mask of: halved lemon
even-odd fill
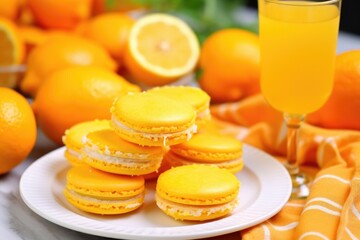
[[[0,71],[0,86],[5,87],[10,87],[12,88],[16,86],[18,79],[18,73],[24,70],[22,65],[19,65],[23,59],[24,51],[24,47],[16,27],[12,22],[6,19],[0,18]]]
[[[192,29],[182,20],[176,17],[166,14],[150,14],[142,17],[137,20],[130,31],[128,45],[125,55],[125,65],[128,71],[135,81],[151,86],[167,84],[177,80],[193,71],[197,64],[199,59],[200,49],[198,40]]]

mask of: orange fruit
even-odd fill
[[[24,54],[24,49],[23,42],[17,28],[11,21],[4,18],[0,18],[0,49],[1,47],[0,56],[0,67],[16,67],[11,70],[10,68],[8,72],[0,72],[0,86],[10,87],[14,87],[17,85],[18,77],[16,66],[22,62]]]
[[[36,124],[34,115],[29,104],[25,98],[14,90],[8,88],[0,87],[0,131],[1,135],[0,142],[0,175],[8,172],[24,160],[28,155],[34,146],[36,138]]]
[[[18,27],[19,33],[23,41],[25,48],[25,59],[26,59],[30,52],[37,46],[45,42],[50,38],[56,36],[66,35],[69,33],[61,30],[45,30],[39,27],[32,25],[19,25]]]
[[[46,41],[48,36],[48,33],[42,29],[34,26],[28,25],[23,25],[18,27],[19,33],[21,36],[23,40],[26,54],[27,54],[36,46]]]
[[[17,17],[17,21],[19,24],[30,25],[35,25],[35,22],[33,14],[30,8],[29,7],[28,0],[20,0],[21,4],[20,13],[19,11],[19,16]]]
[[[260,92],[259,80],[260,70],[260,54],[259,39],[257,35],[249,31],[238,29],[224,29],[215,32],[205,40],[201,49],[200,66],[203,72],[199,82],[201,87],[209,94],[214,102],[227,102],[236,101],[246,97]]]
[[[18,16],[21,5],[21,0],[10,0],[12,1],[6,0],[0,0],[0,16],[3,17],[7,18],[11,20],[15,20]]]
[[[125,53],[124,64],[131,76],[138,82],[151,86],[168,84],[177,80],[193,71],[198,61],[200,49],[198,40],[194,33],[188,25],[180,19],[170,15],[164,14],[150,14],[144,16],[137,20],[130,31],[127,49]]]
[[[110,54],[114,58],[121,62],[123,57],[125,48],[127,43],[129,32],[134,22],[132,18],[125,14],[117,13],[108,13],[99,15],[90,20],[84,27],[82,35],[97,42],[105,48]]]
[[[91,13],[92,4],[92,0],[27,0],[28,5],[32,12],[36,22],[41,26],[46,28],[50,28],[70,30],[74,28],[79,22],[86,20],[90,17]]]
[[[96,43],[92,41],[69,34],[57,33],[50,37],[43,43],[34,48],[29,55],[27,61],[27,71],[24,78],[21,83],[20,87],[23,92],[32,96],[35,95],[39,87],[47,77],[57,70],[67,67],[79,65],[84,66],[96,66],[113,71],[116,71],[116,64],[106,51],[106,50]]]
[[[40,127],[48,137],[58,144],[62,144],[61,138],[66,130],[75,124],[96,119],[111,119],[110,108],[115,98],[129,92],[141,91],[138,87],[128,82],[120,76],[108,70],[96,67],[82,67],[78,66],[63,69],[55,72],[42,84],[34,100],[33,107],[35,113]]]
[[[360,50],[351,50],[338,55],[337,55],[336,59],[335,76],[333,90],[328,100],[322,108],[308,116],[307,121],[312,124],[326,128],[360,130]]]

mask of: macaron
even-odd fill
[[[83,141],[84,137],[90,132],[102,129],[110,129],[110,120],[94,120],[92,121],[87,121],[79,123],[66,130],[62,140],[66,148],[64,155],[67,160],[73,165],[78,165],[83,163],[82,157]]]
[[[244,164],[242,157],[242,142],[233,137],[222,135],[212,132],[201,132],[196,134],[187,142],[172,146],[164,158],[173,166],[177,166],[193,164],[201,164],[214,165],[220,168],[226,169],[233,173],[240,171],[243,168]]]
[[[177,220],[186,220],[201,221],[214,219],[226,216],[234,210],[238,203],[238,196],[240,183],[236,177],[228,171],[214,166],[206,165],[188,165],[184,166],[176,167],[166,171],[159,176],[156,187],[156,204],[163,212]]]
[[[193,107],[187,103],[174,100],[170,98],[155,94],[150,94],[144,92],[140,93],[130,93],[120,97],[115,100],[111,109],[112,116],[111,125],[119,135],[126,140],[140,145],[149,146],[167,146],[181,143],[189,140],[196,131],[197,127],[195,123],[196,113]]]
[[[172,167],[169,162],[165,159],[163,158],[160,166],[157,170],[148,174],[142,175],[146,181],[149,180],[153,180],[157,179],[159,175]]]
[[[157,171],[160,165],[166,150],[162,147],[152,146],[141,146],[124,140],[111,129],[105,129],[103,130],[95,131],[87,134],[84,144],[84,161],[91,166],[97,169],[108,172],[113,173],[127,175],[142,175]]]
[[[134,210],[140,207],[144,201],[144,179],[141,177],[133,177],[108,173],[96,169],[84,164],[72,168],[67,172],[66,179],[66,185],[64,192],[65,197],[72,205],[81,210],[87,212],[105,215],[109,215],[126,213]]]
[[[163,96],[168,97],[180,102],[185,102],[193,106],[196,112],[197,116],[196,120],[199,122],[210,119],[210,112],[209,108],[210,102],[210,96],[206,92],[199,88],[190,86],[164,86],[162,87],[156,87],[148,90],[147,92],[152,93],[158,94]]]

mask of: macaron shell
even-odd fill
[[[210,96],[204,91],[199,88],[195,87],[187,86],[165,86],[161,87],[156,87],[151,89],[146,92],[151,93],[152,93],[171,98],[177,101],[184,102],[185,102],[193,106],[198,113],[204,111],[209,108],[210,100]]]
[[[157,194],[161,197],[172,202],[193,205],[213,205],[226,203],[231,201],[236,198],[239,190],[240,184],[236,177],[228,171],[217,167],[206,165],[187,165],[185,166],[175,167],[161,174],[158,179],[156,190]]]
[[[145,92],[140,93],[132,93],[119,97],[114,103],[111,109],[113,119],[129,128],[142,133],[172,133],[182,131],[187,129],[194,125],[196,116],[195,111],[190,104],[179,102],[169,98],[152,94],[148,94]]]
[[[66,177],[67,183],[67,188],[76,192],[83,195],[89,196],[93,196],[98,198],[107,199],[111,199],[126,198],[138,195],[144,191],[144,179],[141,177],[133,177],[113,174],[101,171],[84,164],[79,166],[74,167],[69,170]]]
[[[80,155],[75,156],[75,155],[70,153],[70,151],[78,152],[76,150],[67,148],[64,153],[65,158],[69,161],[71,165],[76,166],[83,164],[84,164],[83,160],[82,159],[81,153],[79,151],[78,154]]]
[[[94,168],[101,170],[105,172],[116,174],[126,175],[133,176],[139,176],[151,173],[158,170],[159,169],[161,164],[161,160],[153,161],[149,163],[149,164],[145,166],[140,166],[142,165],[141,163],[133,166],[134,167],[127,167],[123,165],[120,164],[108,163],[100,159],[85,157],[84,160],[85,162]]]
[[[79,198],[79,197],[66,189],[65,188],[64,193],[65,197],[72,205],[81,210],[87,212],[105,215],[121,214],[136,210],[138,208],[143,204],[144,200],[144,194],[141,194],[141,196],[125,202],[106,201],[100,202],[95,199],[93,201],[90,199]]]
[[[80,151],[83,145],[83,140],[84,136],[90,132],[102,129],[109,129],[110,127],[110,121],[108,120],[95,120],[91,121],[88,121],[79,123],[70,128],[70,129],[66,130],[63,140],[65,146],[69,147],[78,151]]]
[[[242,158],[240,158],[233,160],[223,161],[223,160],[216,162],[217,161],[212,161],[206,162],[203,160],[197,161],[193,159],[188,159],[184,157],[178,155],[171,151],[169,151],[164,157],[163,161],[166,160],[173,167],[174,167],[193,164],[197,164],[212,165],[230,171],[231,173],[235,173],[243,169],[244,163]]]
[[[211,162],[215,162],[231,160],[239,158],[242,156],[242,143],[238,140],[232,137],[228,136],[224,136],[219,134],[207,132],[197,133],[188,141],[171,147],[171,151],[175,153],[188,159],[194,159],[197,161]]]
[[[162,158],[165,152],[165,149],[161,147],[157,147],[141,146],[125,140],[118,135],[113,129],[105,129],[103,130],[95,131],[87,135],[86,145],[90,147],[95,145],[100,153],[105,153],[114,156],[118,156],[137,159],[137,158],[142,159],[146,156],[148,158]]]
[[[152,136],[147,136],[143,133],[139,132],[134,132],[130,130],[125,130],[116,126],[116,124],[112,123],[113,128],[118,135],[122,138],[130,142],[132,142],[142,146],[169,146],[179,144],[188,141],[196,131],[196,125],[195,125],[186,132],[171,134],[157,134],[157,136],[151,137]]]
[[[218,205],[202,206],[192,206],[175,203],[166,200],[157,195],[156,196],[156,203],[159,208],[168,215],[172,217],[177,220],[203,221],[215,219],[226,216],[230,213],[236,208],[237,204],[237,198],[228,203]]]

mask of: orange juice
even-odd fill
[[[339,22],[339,10],[338,6],[332,5],[322,5],[315,2],[311,5],[306,5],[301,1],[281,1],[277,0],[265,2],[265,0],[259,0],[260,41],[261,47],[261,90],[270,105],[282,112],[293,114],[306,114],[316,110],[323,105],[331,93],[333,82],[336,50]],[[284,2],[281,4],[275,4],[275,2]]]

